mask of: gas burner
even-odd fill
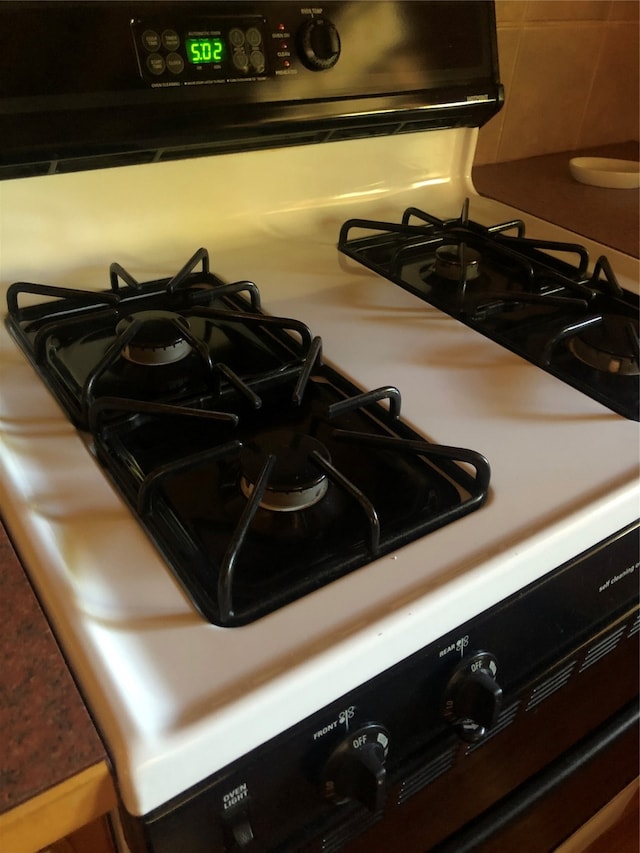
[[[605,373],[626,376],[636,376],[640,374],[638,355],[637,333],[629,319],[618,315],[609,315],[604,318],[602,323],[588,327],[568,341],[569,350],[582,362]]]
[[[242,491],[246,498],[251,496],[270,456],[276,457],[265,490],[260,502],[261,508],[277,512],[287,512],[305,509],[322,500],[328,488],[328,478],[313,459],[311,454],[316,453],[330,463],[330,454],[321,442],[311,436],[285,431],[278,431],[257,438],[243,447],[241,454],[241,465],[243,473],[241,480]]]
[[[7,291],[8,327],[76,425],[92,433],[96,455],[204,619],[226,628],[248,624],[479,508],[487,498],[490,474],[487,460],[472,450],[427,443],[400,418],[400,391],[391,385],[364,392],[323,362],[321,341],[302,321],[262,313],[257,286],[245,280],[227,285],[209,271],[208,252],[200,248],[174,278],[140,282],[116,264],[111,266],[112,289],[105,291],[83,291],[17,282]],[[28,294],[51,298],[23,306],[18,303]],[[192,284],[213,285],[193,296]]]
[[[137,324],[138,328],[132,331],[133,336],[123,347],[122,354],[128,361],[145,366],[152,366],[170,364],[181,360],[191,353],[192,348],[184,333],[189,331],[189,321],[174,312],[162,310],[146,310],[134,313],[120,320],[116,327],[116,334],[120,335],[131,330],[132,325]]]
[[[637,318],[640,307],[638,295],[621,287],[607,258],[602,256],[591,266],[587,250],[579,244],[526,237],[524,221],[514,220],[487,226],[469,219],[466,201],[458,218],[445,220],[414,207],[406,208],[399,221],[385,223],[378,220],[348,219],[341,228],[338,246],[343,253],[445,313],[625,417],[638,421],[640,414],[638,395],[638,343]]]
[[[480,274],[480,263],[481,257],[480,253],[468,247],[465,243],[441,245],[435,252],[435,273],[443,278],[457,282],[468,281],[478,278]]]

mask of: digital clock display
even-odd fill
[[[187,58],[190,63],[196,65],[214,63],[219,63],[223,61],[225,52],[225,42],[219,37],[202,37],[198,38],[185,38],[185,45]]]

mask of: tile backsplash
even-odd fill
[[[639,20],[640,2],[636,0],[496,0],[496,9],[501,78],[505,86],[506,100],[502,111],[480,130],[475,162],[479,164],[502,162],[555,152],[636,139],[639,134]]]

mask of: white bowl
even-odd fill
[[[590,157],[572,158],[569,162],[570,171],[574,179],[582,183],[600,187],[631,189],[640,187],[640,163],[628,160]]]

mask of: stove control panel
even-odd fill
[[[302,70],[327,71],[335,66],[341,55],[341,41],[338,28],[331,18],[322,14],[322,7],[292,10],[279,6],[277,15],[251,14],[189,15],[177,8],[167,17],[153,16],[131,20],[132,32],[140,76],[152,88],[196,87],[220,84],[257,83],[272,78],[297,76]]]
[[[604,720],[637,696],[639,612],[637,590],[639,525],[633,525],[613,536],[331,703],[220,771],[155,814],[126,822],[131,851],[175,852],[166,839],[189,839],[189,853],[276,853],[325,853],[344,849],[371,850],[366,838],[374,838],[378,849],[422,851],[436,847],[447,836],[539,772],[597,728],[596,713]],[[421,830],[414,845],[403,844],[414,820]],[[627,750],[633,776],[637,773],[633,750]]]
[[[240,79],[260,79],[267,75],[266,22],[261,16],[235,17],[225,18],[208,17],[184,22],[149,18],[132,21],[132,28],[140,75],[150,86],[163,88],[184,85],[203,85]]]

